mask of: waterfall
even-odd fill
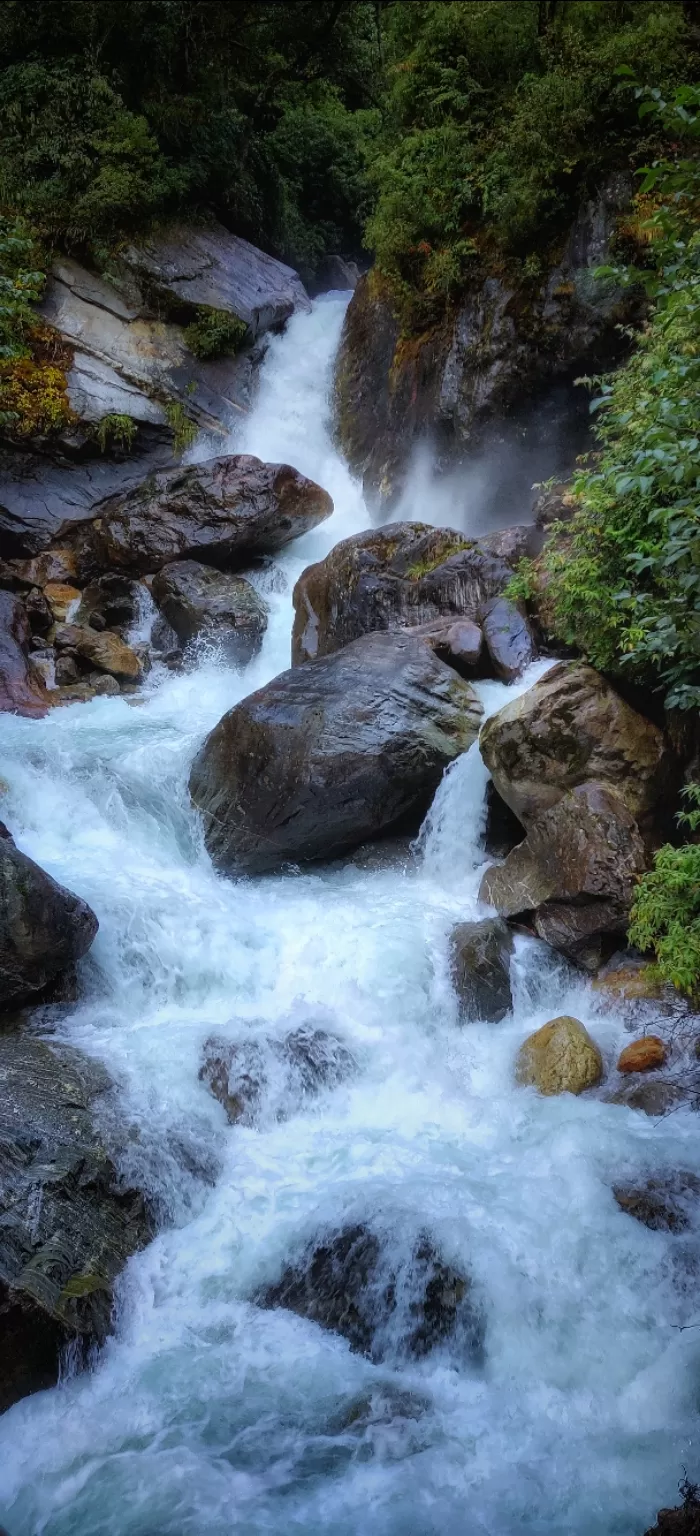
[[[528,940],[518,940],[515,1010],[501,1024],[459,1024],[449,976],[449,935],[454,924],[477,915],[486,774],[476,747],[454,765],[439,791],[416,851],[250,881],[224,881],[212,871],[187,794],[188,767],[201,740],[228,707],[289,664],[292,585],[302,567],[369,522],[360,491],[333,447],[328,415],[331,372],[346,300],[334,295],[293,320],[267,351],[258,402],[234,440],[237,449],[292,462],[330,489],[336,514],[257,575],[273,611],[262,654],[242,672],[226,668],[214,652],[189,674],[153,679],[135,704],[112,697],[56,711],[39,721],[2,717],[0,811],[26,852],[91,903],[101,922],[80,1001],[60,1017],[58,1036],[105,1062],[116,1081],[126,1127],[121,1169],[150,1189],[163,1216],[158,1237],[130,1262],[120,1285],[115,1330],[92,1370],[19,1403],[0,1419],[0,1521],[15,1536],[432,1536],[546,1536],[639,1536],[650,1510],[673,1500],[683,1451],[696,1433],[698,1331],[677,1329],[688,1309],[668,1233],[652,1233],[620,1212],[610,1189],[617,1180],[678,1167],[700,1170],[697,1132],[683,1113],[659,1123],[591,1096],[546,1099],[513,1084],[513,1059],[524,1036],[554,1014],[573,1012],[590,1026],[610,1064],[624,1039],[623,1020],[599,1005],[587,984]],[[446,1348],[410,1365],[378,1365],[350,1351],[344,1339],[284,1310],[264,1311],[250,1300],[258,1287],[273,1281],[304,1238],[366,1220],[388,1234],[398,1258],[409,1256],[416,1231],[429,1232],[448,1263],[470,1274],[487,1318],[486,1358],[465,1363]],[[198,1074],[206,1038],[266,1044],[318,1021],[353,1055],[357,1073],[279,1119],[273,1110],[257,1126],[232,1126]],[[481,686],[487,712],[515,693],[495,683]]]

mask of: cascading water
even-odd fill
[[[611,1060],[623,1039],[622,1021],[599,1009],[587,986],[526,939],[517,941],[514,1013],[499,1025],[459,1024],[446,966],[450,927],[475,913],[485,775],[474,748],[446,777],[416,851],[257,881],[223,881],[212,872],[186,792],[189,763],[202,736],[234,702],[289,663],[290,587],[301,567],[367,521],[360,494],[333,449],[326,425],[329,377],[345,301],[330,298],[294,320],[268,352],[258,404],[236,445],[271,459],[287,458],[328,487],[338,508],[332,521],[291,548],[266,586],[275,612],[261,657],[240,675],[205,657],[196,672],[154,683],[137,705],[109,698],[58,711],[39,723],[4,717],[0,761],[3,812],[24,849],[91,903],[101,920],[82,1002],[60,1024],[64,1038],[103,1060],[117,1079],[130,1134],[123,1149],[123,1170],[149,1184],[164,1214],[161,1234],[124,1274],[115,1331],[93,1371],[18,1404],[0,1420],[0,1518],[14,1536],[290,1536],[382,1536],[639,1535],[659,1502],[671,1502],[684,1464],[693,1465],[700,1332],[677,1327],[694,1319],[692,1303],[674,1283],[668,1234],[651,1232],[618,1211],[610,1186],[625,1175],[700,1167],[696,1128],[685,1111],[660,1122],[592,1098],[545,1098],[513,1085],[513,1057],[523,1036],[555,1013],[572,1012],[589,1024]],[[468,1362],[447,1344],[419,1362],[372,1364],[335,1335],[286,1311],[262,1311],[247,1298],[274,1278],[307,1237],[367,1219],[389,1235],[398,1259],[427,1231],[448,1263],[471,1274],[486,1315],[485,1359]],[[357,1075],[281,1121],[263,1113],[259,1128],[231,1127],[198,1075],[203,1043],[212,1032],[232,1040],[278,1038],[311,1019],[338,1035],[357,1061]],[[482,685],[488,710],[508,695],[500,685]]]

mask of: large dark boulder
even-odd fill
[[[251,583],[242,577],[219,571],[195,561],[177,561],[165,566],[156,575],[152,584],[152,596],[183,647],[200,637],[218,640],[228,660],[243,665],[259,652],[267,625],[267,607]]]
[[[461,1017],[467,1022],[480,1020],[499,1021],[512,1009],[510,965],[513,948],[513,935],[507,924],[499,919],[485,919],[478,922],[469,922],[457,925],[452,933],[450,943],[452,980],[459,1000]]]
[[[230,1122],[256,1127],[263,1120],[280,1121],[299,1111],[307,1100],[315,1097],[325,1088],[333,1087],[355,1072],[356,1064],[352,1055],[339,1039],[324,1029],[306,1025],[294,1030],[282,1039],[267,1036],[234,1042],[212,1037],[205,1042],[204,1057],[199,1076],[223,1107]]]
[[[377,1361],[423,1357],[443,1341],[451,1340],[473,1359],[479,1359],[483,1344],[484,1322],[468,1278],[445,1263],[429,1237],[420,1234],[407,1254],[397,1257],[391,1250],[391,1245],[370,1227],[359,1223],[309,1245],[298,1260],[286,1267],[278,1281],[257,1293],[254,1299],[265,1308],[285,1308],[345,1337],[353,1350]]]
[[[58,1379],[61,1352],[68,1343],[82,1346],[83,1352],[102,1342],[110,1330],[114,1283],[128,1257],[149,1239],[149,1225],[141,1196],[120,1186],[115,1167],[104,1147],[95,1119],[112,1085],[103,1068],[66,1046],[52,1047],[39,1039],[9,1033],[0,1035],[0,1395],[0,1413],[24,1395],[53,1385]]]
[[[31,631],[25,607],[19,597],[10,591],[0,590],[0,712],[8,712],[35,718],[45,714],[48,706],[45,690],[29,663],[28,652],[31,641]]]
[[[191,770],[190,789],[194,803],[203,813],[206,845],[216,866],[225,871],[259,873],[280,869],[281,865],[335,857],[425,814],[446,766],[475,741],[483,708],[469,684],[438,660],[426,644],[408,634],[372,634],[317,662],[285,672],[226,714],[206,740]]]
[[[98,928],[98,921],[88,904],[55,881],[17,847],[5,828],[0,833],[0,1007],[41,992],[53,978],[76,962],[89,950]]]
[[[421,626],[453,616],[479,622],[483,606],[506,589],[514,570],[502,557],[450,529],[436,529],[424,524],[407,522],[363,532],[340,542],[324,560],[306,569],[297,582],[293,597],[295,612],[292,645],[292,664],[327,655],[367,633],[394,628]]]
[[[480,749],[499,794],[527,828],[574,787],[588,780],[605,781],[615,788],[633,815],[639,819],[651,812],[669,783],[669,758],[663,731],[628,705],[597,671],[582,663],[558,663],[530,689],[489,719],[481,732]]]
[[[253,556],[275,552],[331,515],[334,506],[327,492],[288,465],[266,464],[250,455],[230,455],[156,473],[128,492],[109,497],[97,508],[99,515],[69,536],[85,574],[108,570],[121,570],[144,574],[158,570],[171,561],[198,557],[220,568],[238,570]]]

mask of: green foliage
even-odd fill
[[[230,314],[205,306],[198,306],[195,319],[184,331],[184,340],[190,351],[199,358],[205,359],[235,352],[243,345],[248,334],[248,327],[238,316]]]
[[[542,263],[570,222],[581,200],[610,165],[625,165],[631,153],[643,152],[644,134],[628,84],[617,72],[623,64],[662,87],[685,78],[687,37],[682,8],[672,0],[638,0],[631,4],[571,0],[546,7],[549,24],[542,30],[543,7],[535,0],[455,0],[451,3],[393,4],[387,10],[388,102],[385,129],[369,170],[378,198],[366,230],[381,269],[405,303],[418,293],[429,302],[444,299],[464,285],[478,257],[489,271],[522,262],[527,279],[540,274]]]
[[[40,267],[40,258],[35,239],[21,219],[0,217],[0,358],[13,359],[28,355],[27,337],[36,320],[32,306],[41,298],[45,282],[45,273]]]
[[[700,440],[697,403],[700,386],[700,234],[695,227],[700,199],[700,161],[678,155],[673,161],[659,161],[645,173],[641,197],[656,200],[646,224],[650,266],[615,276],[643,280],[656,302],[647,327],[627,365],[601,383],[592,409],[600,414],[598,434],[603,451],[597,464],[580,475],[575,486],[581,504],[562,543],[555,539],[544,557],[551,579],[548,591],[556,633],[604,670],[624,671],[640,680],[665,687],[668,706],[684,708],[700,705]],[[666,103],[658,91],[643,102],[675,137],[700,138],[700,89],[683,87]]]
[[[196,439],[198,430],[196,425],[187,414],[181,402],[172,400],[165,405],[166,418],[173,434],[173,449],[176,455],[182,456]]]
[[[70,351],[55,330],[38,320],[33,307],[41,298],[45,282],[42,255],[33,233],[21,218],[0,217],[0,426],[10,437],[19,438],[50,433],[70,423],[72,415],[67,396],[66,373],[71,361]]]
[[[219,217],[230,228],[310,271],[326,250],[358,250],[366,204],[364,157],[379,69],[378,11],[372,0],[295,0],[157,0],[38,0],[29,8],[18,0],[6,0],[0,8],[0,199],[24,213],[52,243],[107,255],[117,241],[175,214]]]
[[[688,843],[680,847],[665,845],[656,855],[653,868],[640,882],[632,912],[629,934],[630,942],[645,952],[651,951],[655,954],[660,977],[691,997],[697,998],[700,987],[700,843]],[[700,826],[700,785],[692,784],[685,792],[692,809],[678,818],[694,831]]]
[[[99,422],[96,427],[95,436],[102,452],[112,447],[116,447],[129,451],[133,444],[137,433],[137,424],[130,415],[123,413],[107,413]]]

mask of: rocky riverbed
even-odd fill
[[[470,536],[468,503],[446,525],[427,500],[421,518],[375,527],[331,436],[331,377],[347,300],[293,296],[284,314],[249,305],[251,340],[297,311],[266,352],[256,406],[214,454],[203,442],[183,464],[154,460],[63,521],[6,508],[0,599],[0,986],[0,1160],[0,1513],[13,1536],[305,1530],[401,1536],[473,1529],[639,1536],[692,1462],[700,1219],[698,1022],[625,945],[633,885],[660,840],[685,769],[660,720],[574,658],[550,655],[536,621],[509,593],[516,559],[539,546],[529,502],[496,534]],[[155,282],[156,255],[140,253],[132,272]],[[191,250],[175,285],[204,280]],[[85,277],[55,278],[87,304]]]

